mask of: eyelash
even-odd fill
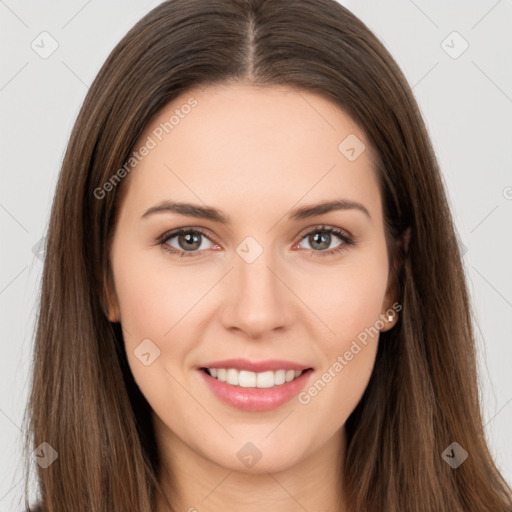
[[[314,256],[333,256],[356,244],[356,239],[345,232],[337,228],[329,227],[323,225],[315,227],[301,237],[299,243],[310,235],[321,232],[335,235],[341,239],[343,243],[333,249],[327,251],[309,250]],[[167,244],[169,240],[182,234],[199,233],[210,241],[212,241],[205,231],[200,228],[180,228],[175,230],[166,232],[157,239],[157,243],[162,246],[163,249],[172,254],[178,255],[181,257],[198,257],[201,251],[181,251]]]

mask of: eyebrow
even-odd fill
[[[232,221],[230,217],[221,211],[213,207],[205,206],[189,203],[166,200],[148,209],[140,218],[146,218],[151,215],[158,213],[171,213],[214,221],[226,225],[230,225]],[[304,206],[291,211],[288,215],[289,220],[297,221],[321,215],[332,211],[347,210],[359,210],[371,220],[371,215],[363,204],[353,201],[345,199],[338,199]]]

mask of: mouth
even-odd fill
[[[232,407],[247,411],[266,411],[274,409],[288,402],[304,388],[314,370],[310,367],[285,361],[269,361],[257,363],[253,363],[246,360],[239,359],[207,364],[198,368],[200,375],[210,391],[222,402]]]
[[[202,371],[206,373],[211,377],[228,384],[234,386],[246,388],[271,388],[283,385],[292,381],[298,378],[305,372],[313,369],[299,370],[289,370],[281,369],[274,371],[254,372],[246,370],[238,370],[234,368],[201,368]]]

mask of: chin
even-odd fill
[[[262,446],[264,443],[247,441],[242,443],[238,442],[234,443],[230,447],[226,447],[221,453],[209,453],[205,455],[211,462],[231,471],[249,474],[259,474],[274,473],[286,470],[301,462],[301,456],[296,444],[290,444],[284,449],[269,442]]]

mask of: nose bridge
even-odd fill
[[[238,245],[233,270],[230,274],[230,282],[229,287],[231,296],[228,302],[230,305],[227,309],[225,320],[231,327],[237,327],[253,335],[261,334],[264,330],[271,330],[284,325],[286,316],[286,309],[288,301],[286,297],[286,288],[276,275],[280,272],[276,270],[276,258],[271,249],[266,249],[254,239],[248,238]]]
[[[274,266],[272,263],[272,258],[262,254],[258,259],[251,263],[240,260],[235,267],[235,278],[239,280],[242,288],[252,292],[256,296],[263,294],[267,294],[274,295],[276,291],[276,278],[274,274],[270,269]]]
[[[246,296],[257,301],[265,300],[268,303],[276,299],[276,294],[279,294],[279,282],[275,275],[275,263],[276,259],[271,248],[265,248],[254,240],[246,240],[239,245],[237,249],[238,258],[235,264],[233,279],[237,281],[235,286],[240,294],[239,298],[244,300]]]

